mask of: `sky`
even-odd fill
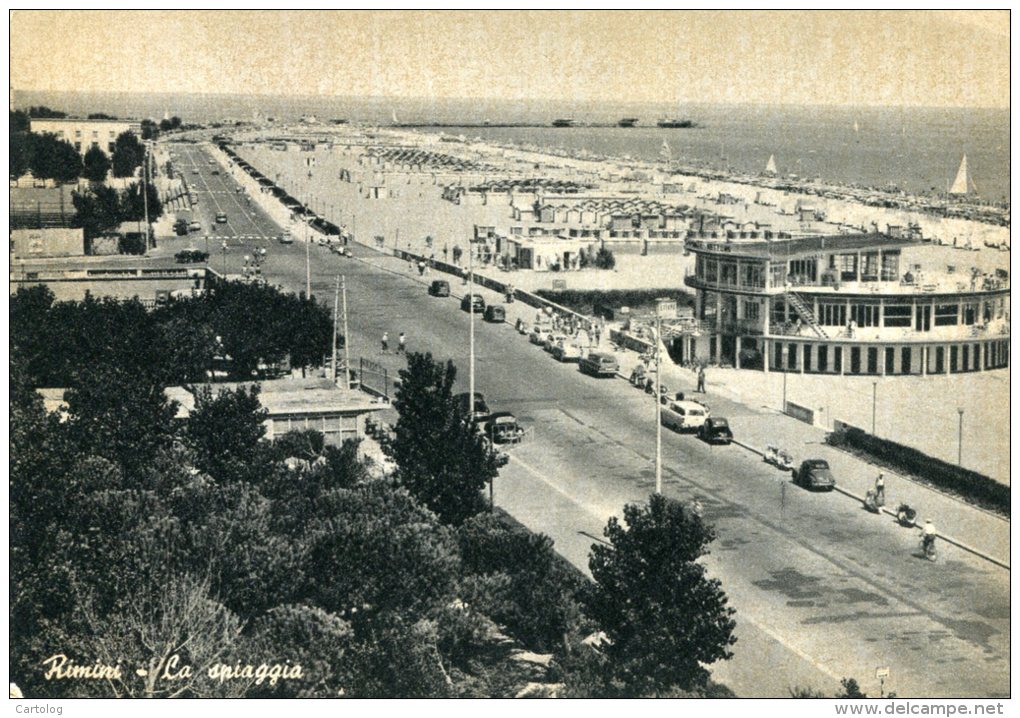
[[[177,92],[516,99],[572,99],[576,101],[692,102],[833,105],[912,105],[962,107],[1009,107],[1009,12],[648,11],[634,12],[560,11],[151,11],[16,11],[10,16],[11,89],[110,92]]]

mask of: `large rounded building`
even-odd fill
[[[988,275],[970,267],[943,265],[935,272],[925,264],[907,262],[904,255],[925,247],[916,241],[880,234],[860,234],[765,240],[688,239],[687,247],[695,256],[695,272],[684,280],[696,293],[696,316],[709,338],[707,349],[709,361],[746,369],[844,375],[936,375],[997,369],[1009,366],[1009,275],[1002,269]],[[971,253],[960,253],[962,264]]]

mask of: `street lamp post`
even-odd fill
[[[223,276],[226,280],[227,266],[226,262],[228,245],[226,240],[223,240],[222,244],[223,264]]]
[[[783,387],[781,412],[785,414],[786,412],[787,396],[787,376],[789,372],[789,346],[784,344],[782,352],[783,374]]]
[[[962,435],[964,408],[957,408],[959,418],[958,425],[958,465],[962,466]]]
[[[873,389],[873,400],[872,413],[871,432],[873,436],[876,435],[876,414],[877,392],[877,381],[872,381]]]
[[[307,221],[304,224],[305,228],[306,270],[306,297],[311,300],[311,283],[310,260],[310,242],[309,227]]]
[[[661,299],[656,303],[655,360],[656,373],[655,384],[655,396],[656,448],[655,473],[655,493],[662,495],[662,433],[661,410],[661,349],[662,345],[661,334]]]

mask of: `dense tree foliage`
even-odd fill
[[[11,298],[10,437],[11,676],[28,696],[229,697],[382,697],[511,696],[535,677],[511,653],[522,648],[553,653],[549,677],[566,683],[572,695],[716,695],[703,666],[728,655],[733,624],[721,590],[696,563],[713,536],[701,519],[663,498],[625,510],[626,530],[613,518],[605,532],[613,548],[596,548],[591,561],[594,587],[554,553],[550,538],[533,534],[499,512],[485,513],[481,489],[495,470],[490,454],[450,396],[454,371],[424,355],[411,355],[400,396],[401,422],[393,453],[404,460],[397,477],[376,477],[354,441],[331,447],[318,432],[300,431],[267,441],[259,388],[249,383],[195,390],[194,409],[184,421],[162,387],[201,375],[211,352],[234,351],[248,369],[259,358],[302,349],[287,344],[291,335],[329,336],[329,318],[304,299],[246,285],[221,285],[204,298],[171,303],[149,313],[136,302],[57,302],[45,287],[21,290]],[[60,653],[81,665],[120,663],[123,672],[107,681],[45,680],[45,659]],[[215,681],[208,670],[237,663],[302,668],[294,679]],[[68,387],[65,410],[48,414],[35,388],[49,384]],[[606,646],[590,648],[580,639],[601,629],[609,637]],[[186,664],[192,673],[176,681],[163,678]],[[439,426],[414,432],[411,417]]]
[[[72,144],[51,134],[42,134],[20,131],[16,132],[12,130],[9,136],[10,157],[9,162],[9,171],[12,176],[21,176],[30,170],[37,179],[53,179],[59,182],[73,182],[82,174],[83,168],[82,157]]]
[[[120,134],[116,139],[112,159],[114,177],[131,177],[137,168],[141,166],[145,155],[145,149],[138,137],[132,131],[127,131]]]
[[[111,167],[110,160],[104,151],[97,146],[93,146],[86,152],[83,160],[84,164],[83,176],[87,179],[94,182],[104,182]]]
[[[431,354],[412,353],[408,355],[408,367],[400,371],[401,384],[395,395],[400,416],[395,428],[396,438],[391,453],[398,466],[399,481],[420,501],[434,511],[447,523],[458,524],[485,509],[486,502],[481,490],[497,475],[496,461],[471,419],[461,414],[452,392],[457,371],[450,361],[444,366],[433,360]]]
[[[710,674],[704,666],[732,656],[728,647],[735,643],[733,611],[718,581],[706,577],[705,567],[696,560],[705,554],[714,534],[695,511],[661,495],[652,495],[647,506],[626,505],[623,522],[612,516],[604,532],[609,545],[593,545],[590,567],[595,582],[586,602],[591,616],[607,635],[607,676],[626,695],[656,694],[672,690],[695,691],[705,688]]]
[[[296,366],[321,365],[331,342],[332,322],[328,309],[310,300],[269,287],[238,283],[220,283],[201,297],[174,300],[149,312],[138,301],[99,300],[89,297],[80,302],[54,302],[52,293],[44,286],[21,289],[11,298],[11,350],[25,359],[27,379],[33,386],[68,387],[79,385],[84,368],[107,364],[123,368],[126,373],[145,377],[162,386],[202,380],[218,352],[232,357],[232,373],[235,378],[251,379],[260,362],[276,362],[289,355]]]

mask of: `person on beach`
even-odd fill
[[[404,332],[400,332],[398,339],[398,350],[397,350],[399,354],[406,354],[406,336]]]
[[[883,506],[885,502],[884,474],[880,472],[876,478],[875,483],[875,494],[877,506]]]
[[[699,368],[697,379],[697,391],[700,393],[705,393],[705,372],[703,366]]]
[[[381,340],[381,345],[383,354],[388,352],[388,333],[384,331]]]

